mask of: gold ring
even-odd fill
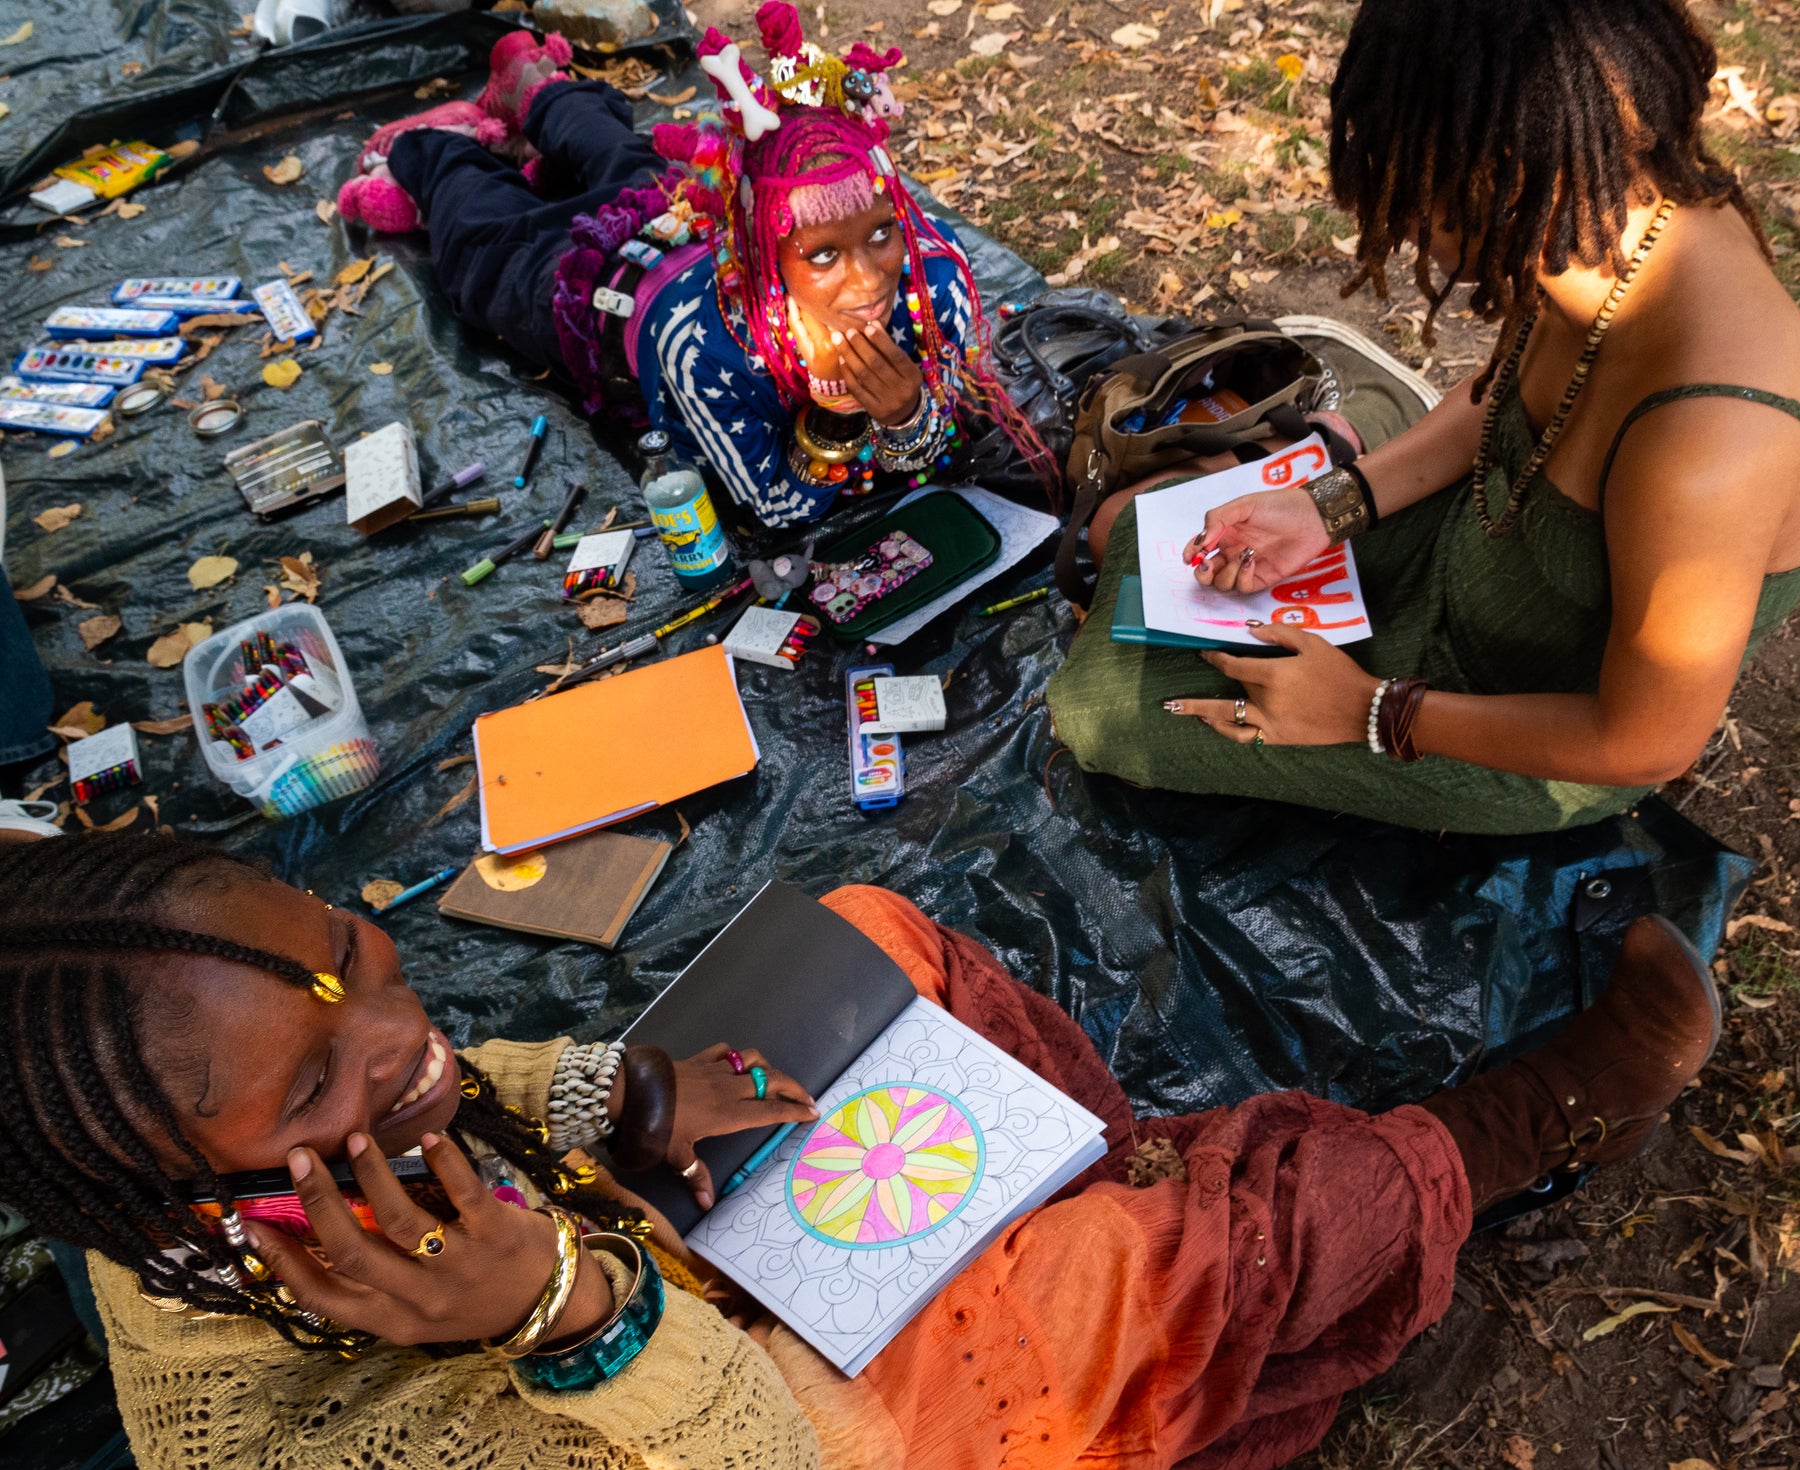
[[[1234,705],[1234,723],[1239,726],[1247,724],[1247,698],[1238,698]]]
[[[420,1237],[419,1244],[408,1253],[412,1256],[422,1258],[430,1258],[441,1254],[445,1248],[445,1226],[440,1223]]]
[[[1264,734],[1259,728],[1255,733],[1252,743],[1254,747],[1263,747],[1266,743]]]

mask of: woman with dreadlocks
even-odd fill
[[[960,434],[977,418],[995,421],[1042,478],[1055,474],[1047,451],[987,367],[989,331],[969,266],[951,231],[931,223],[914,202],[885,149],[891,119],[901,114],[887,76],[904,58],[858,45],[842,60],[805,41],[793,5],[772,0],[757,12],[770,78],[758,77],[727,38],[710,28],[698,51],[722,98],[722,118],[655,128],[653,142],[633,132],[629,101],[604,82],[574,82],[560,68],[572,54],[561,37],[513,33],[495,46],[489,83],[478,103],[452,102],[378,130],[338,198],[344,218],[393,232],[428,227],[435,266],[455,311],[541,365],[568,372],[582,392],[584,412],[610,411],[666,431],[681,458],[710,467],[736,504],[769,527],[816,520],[843,494],[865,494],[882,474],[919,484],[954,465]]]
[[[1357,16],[1332,91],[1332,187],[1360,227],[1358,283],[1384,289],[1387,261],[1402,244],[1417,246],[1416,280],[1436,313],[1458,283],[1471,284],[1473,310],[1501,326],[1493,360],[1406,433],[1306,487],[1241,498],[1209,514],[1189,550],[1199,583],[1231,592],[1267,589],[1351,536],[1375,634],[1346,652],[1279,622],[1258,635],[1292,657],[1189,656],[1107,643],[1119,573],[1137,565],[1135,516],[1126,508],[1113,525],[1094,615],[1048,692],[1057,728],[1084,765],[1150,785],[1302,802],[1428,829],[1506,833],[1555,829],[1622,811],[1688,768],[1713,734],[1743,661],[1800,601],[1800,314],[1772,272],[1761,227],[1732,172],[1707,152],[1700,130],[1716,53],[1679,0],[1368,0]]]
[[[87,1249],[122,1411],[143,1470],[474,1470],[747,1470],[977,1470],[1093,1464],[1245,1470],[1276,1466],[1318,1443],[1342,1393],[1378,1373],[1449,1304],[1456,1253],[1475,1214],[1551,1171],[1630,1158],[1711,1051],[1720,1025],[1711,974],[1676,929],[1655,918],[1630,928],[1605,995],[1552,1044],[1420,1105],[1372,1116],[1295,1093],[1188,1117],[1136,1119],[1081,1027],[975,945],[878,888],[840,888],[823,902],[891,955],[917,988],[1102,1117],[1110,1153],[1055,1201],[1016,1220],[851,1380],[767,1319],[743,1332],[712,1301],[730,1299],[657,1213],[619,1187],[596,1154],[630,1170],[668,1161],[709,1205],[713,1186],[692,1145],[706,1135],[818,1116],[810,1097],[756,1054],[715,1046],[686,1061],[615,1043],[490,1041],[459,1056],[427,1018],[383,932],[216,849],[181,839],[114,833],[0,850],[0,1200],[25,1212],[39,1233]],[[442,1199],[405,1189],[388,1163],[420,1149]],[[232,1186],[246,1171],[273,1171],[284,1200]],[[354,1215],[333,1169],[366,1205]]]

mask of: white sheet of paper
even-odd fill
[[[1032,1208],[1105,1153],[1102,1121],[938,1007],[921,998],[913,1001],[819,1099],[820,1122],[797,1128],[741,1189],[720,1201],[685,1238],[698,1255],[721,1268],[843,1371],[853,1376],[968,1262],[1020,1214]]]
[[[1339,645],[1366,639],[1372,632],[1350,544],[1331,549],[1299,574],[1263,592],[1247,596],[1225,594],[1200,586],[1181,555],[1190,541],[1203,530],[1206,512],[1237,497],[1264,490],[1302,484],[1329,468],[1329,456],[1317,434],[1271,457],[1139,496],[1136,505],[1145,626],[1166,632],[1260,646],[1247,625],[1252,621],[1297,625]]]
[[[943,594],[900,620],[868,636],[868,642],[890,647],[907,639],[975,589],[1001,576],[1061,527],[1058,517],[1024,507],[977,486],[940,487],[931,484],[900,500],[896,509],[926,494],[945,488],[962,497],[996,529],[1001,539],[1001,550],[995,561],[968,580],[946,590]]]

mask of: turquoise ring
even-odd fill
[[[763,1100],[767,1098],[768,1084],[768,1074],[766,1069],[760,1066],[751,1066],[748,1073],[754,1085],[756,1100]]]

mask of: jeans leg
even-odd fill
[[[50,680],[34,645],[4,569],[0,567],[0,766],[24,762],[51,753],[58,743],[47,727],[51,720],[53,695]]]
[[[623,188],[646,183],[662,172],[663,164],[646,136],[634,132],[631,103],[619,90],[602,81],[547,84],[534,98],[524,123],[524,132],[533,145],[585,195],[609,190],[608,198]]]

